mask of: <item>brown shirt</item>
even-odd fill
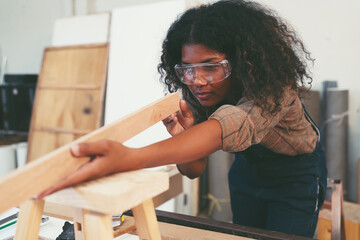
[[[318,136],[311,124],[306,118],[304,114],[304,110],[301,102],[296,92],[292,90],[285,90],[281,105],[281,109],[275,116],[265,111],[262,115],[262,109],[256,105],[251,101],[249,101],[244,98],[240,99],[236,106],[230,105],[224,105],[217,109],[208,119],[215,119],[220,123],[222,130],[222,150],[230,152],[235,152],[242,151],[254,144],[260,144],[276,153],[291,155],[296,155],[313,152],[316,146]]]

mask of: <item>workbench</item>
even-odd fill
[[[179,240],[183,239],[192,240],[236,240],[255,239],[278,240],[308,240],[313,239],[273,231],[243,226],[225,222],[223,222],[201,217],[196,217],[187,215],[156,210],[156,213],[162,238],[168,240]],[[131,228],[133,220],[131,210],[125,213],[125,218],[124,225],[116,231],[115,230],[115,236],[121,236],[116,234],[116,233],[124,230],[124,227],[131,230],[127,233],[136,235],[136,230]]]

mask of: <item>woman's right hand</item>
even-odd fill
[[[193,126],[195,121],[192,113],[188,106],[184,100],[180,100],[179,104],[180,108],[180,110],[173,114],[163,120],[163,123],[166,127],[168,132],[173,136],[174,136]]]
[[[92,159],[84,164],[74,172],[67,176],[51,187],[47,189],[37,196],[38,198],[42,198],[57,191],[80,183],[85,181],[99,178],[110,174],[143,168],[143,163],[138,164],[138,163],[134,154],[134,149],[129,148],[117,142],[109,140],[101,140],[96,142],[80,143],[73,145],[70,149],[72,156],[77,158],[88,157]]]

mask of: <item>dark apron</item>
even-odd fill
[[[244,151],[235,154],[235,160],[229,172],[229,183],[231,203],[233,215],[233,223],[242,225],[255,227],[310,237],[312,237],[316,227],[319,209],[324,202],[327,180],[327,176],[326,161],[324,151],[319,141],[313,153],[294,156],[275,153],[259,144],[250,147]],[[315,124],[305,110],[305,115],[318,133],[318,130]]]

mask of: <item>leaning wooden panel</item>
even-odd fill
[[[1,204],[0,209],[0,213],[11,207],[16,206],[26,200],[43,191],[74,171],[83,164],[89,160],[88,158],[73,158],[69,149],[74,143],[95,141],[103,139],[107,139],[122,142],[127,140],[173,113],[179,109],[179,97],[178,93],[174,93],[163,98],[154,103],[147,106],[130,115],[119,120],[113,123],[96,130],[64,146],[53,151],[48,154],[5,176],[0,179],[0,200]]]
[[[90,129],[93,130],[100,127],[100,116],[102,113],[102,91],[96,90],[55,89],[37,89],[36,97],[40,99],[37,103],[36,107],[37,107],[36,117],[34,119],[34,129],[45,128],[63,128],[81,130],[86,130]],[[46,113],[45,113],[46,110],[52,110]]]
[[[55,149],[56,149],[60,146],[66,145],[70,142],[74,141],[77,137],[73,134],[68,133],[68,134],[57,133],[45,131],[33,131],[32,134],[32,138],[31,142],[32,140],[35,146],[36,144],[36,151],[29,151],[28,154],[28,158],[34,160],[39,158],[50,152]]]
[[[104,97],[107,74],[109,44],[95,44],[93,45],[85,45],[45,48],[42,66],[37,85],[36,92],[29,133],[28,146],[27,162],[31,161],[71,141],[79,136],[70,132],[75,130],[84,132],[88,132],[99,128],[102,124],[103,101]],[[38,130],[56,135],[60,130],[64,130],[69,133],[73,134],[73,138],[68,138],[64,144],[64,137],[61,142],[57,141],[53,141],[53,137],[43,138],[40,142],[33,140],[37,137],[36,131]]]
[[[108,52],[107,48],[108,44],[93,44],[89,45],[84,45],[60,47],[49,47],[45,49],[41,73],[38,83],[40,87],[42,84],[61,85],[70,85],[74,86],[81,85],[98,85],[99,83],[98,79],[105,74],[101,66],[104,66],[104,59],[107,59]]]

